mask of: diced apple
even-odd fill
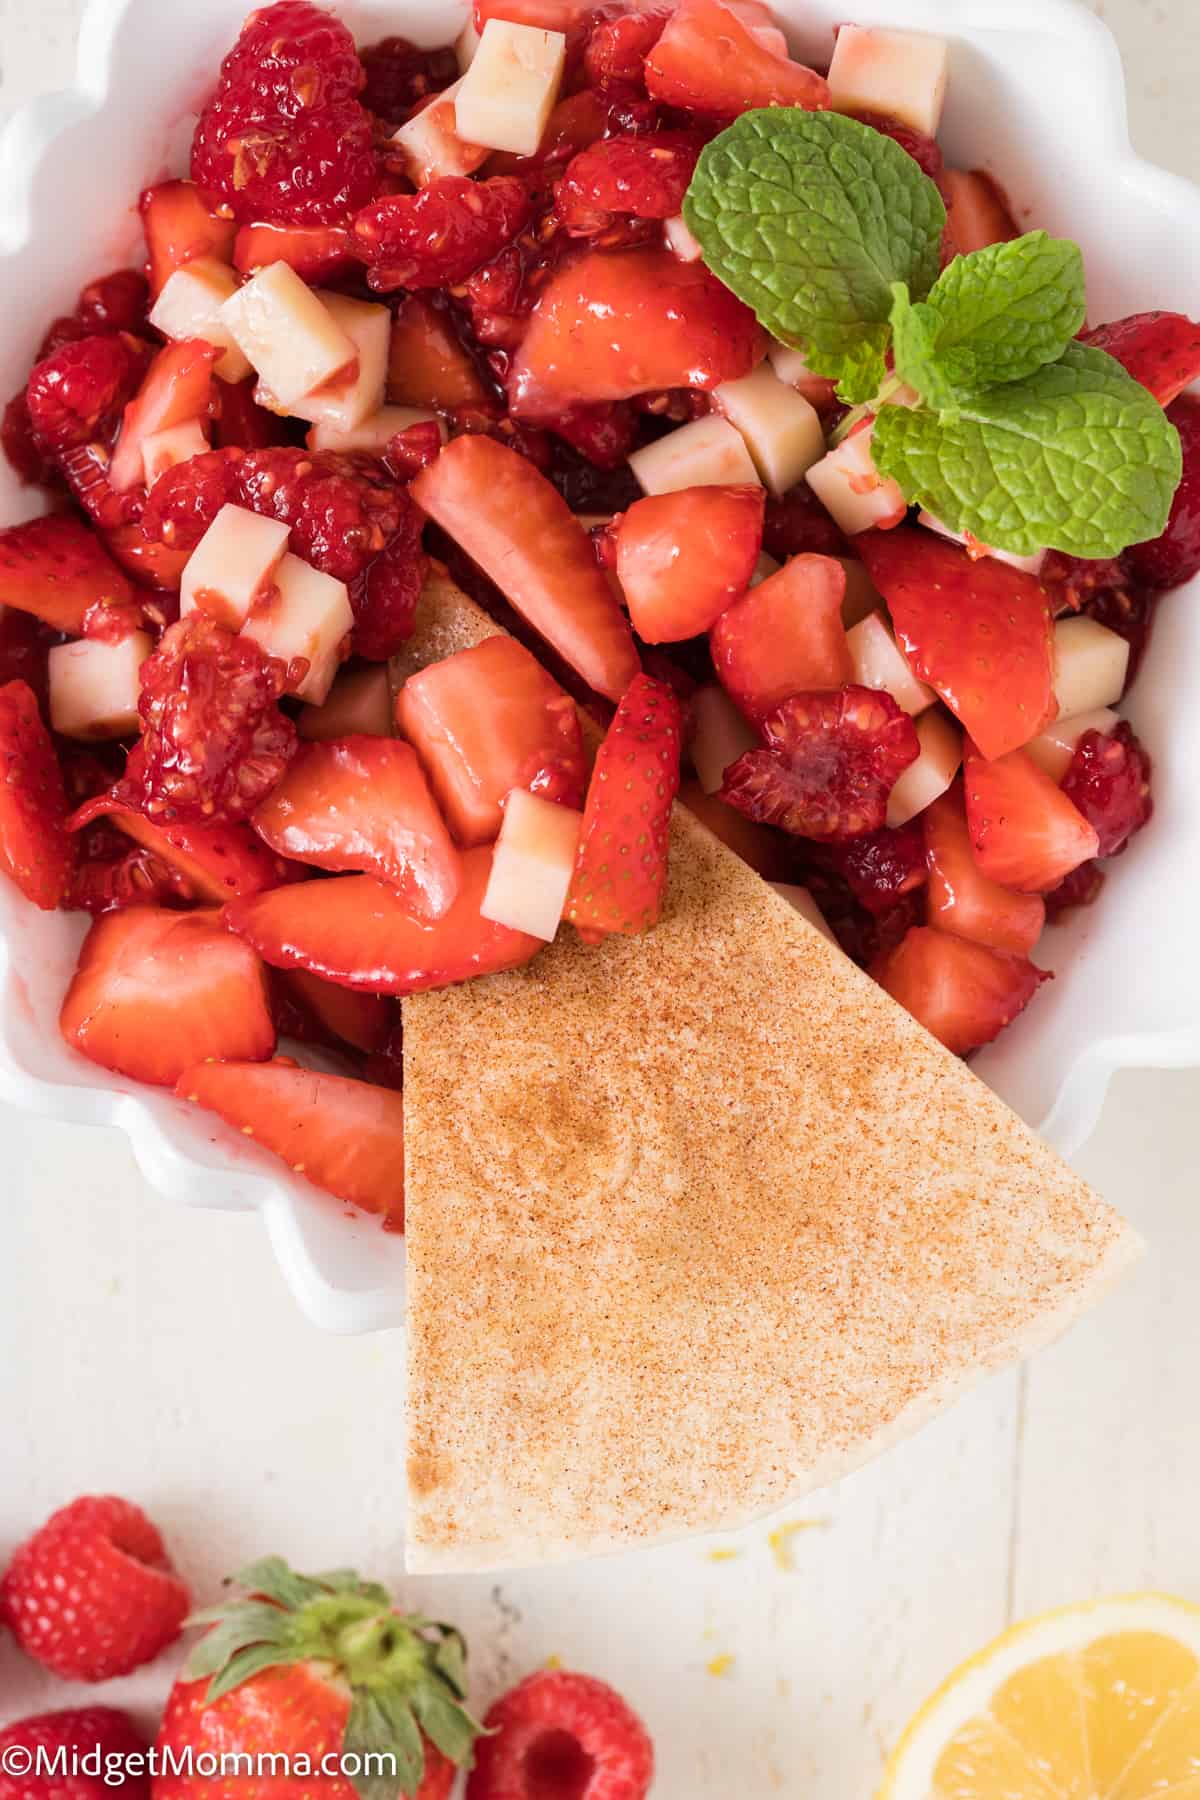
[[[688,263],[700,260],[703,254],[702,247],[686,223],[681,213],[680,214],[666,220],[664,227],[664,236],[667,246],[679,260]]]
[[[865,428],[857,430],[806,472],[805,479],[844,532],[849,536],[876,527],[884,528],[897,523],[906,515],[907,507],[902,491],[894,480],[881,477],[875,467],[871,451],[873,422]]]
[[[299,717],[299,733],[305,740],[326,741],[354,735],[391,736],[393,703],[390,680],[386,665],[376,665],[338,674],[325,701],[319,705],[307,705]]]
[[[225,351],[213,371],[226,382],[239,382],[251,374],[251,365],[235,340],[221,313],[221,308],[238,290],[238,277],[229,265],[210,257],[199,257],[177,269],[166,282],[149,316],[149,322],[166,337],[175,340],[200,338]]]
[[[837,945],[837,939],[809,890],[805,887],[788,883],[770,882],[771,888],[824,937],[832,944]]]
[[[199,609],[236,632],[244,625],[256,600],[271,587],[289,544],[289,530],[285,524],[228,503],[221,508],[185,566],[181,583],[181,615]]]
[[[154,647],[148,634],[137,630],[114,644],[100,639],[80,639],[50,648],[48,660],[50,720],[55,731],[70,738],[86,740],[116,739],[133,734],[139,727],[140,668]]]
[[[916,32],[844,25],[839,29],[829,72],[830,108],[843,113],[873,112],[886,114],[934,138],[940,126],[948,74],[949,44],[943,37]]]
[[[575,866],[583,817],[582,813],[518,788],[508,794],[488,884],[480,909],[481,917],[549,942],[556,936]]]
[[[958,727],[939,710],[930,710],[918,719],[915,727],[920,748],[918,758],[902,772],[890,793],[886,818],[888,827],[896,828],[909,822],[950,787],[962,762],[963,751],[962,734]]]
[[[562,81],[566,42],[565,34],[489,17],[484,26],[476,53],[459,85],[456,101],[456,127],[460,138],[520,156],[536,153]]]
[[[308,671],[293,691],[300,700],[319,705],[327,699],[355,621],[346,585],[288,553],[280,562],[271,588],[258,599],[242,629],[242,635],[254,639],[267,654],[289,663],[298,658],[308,662]]]
[[[353,346],[357,364],[346,374],[327,382],[302,398],[291,403],[289,410],[293,415],[346,432],[352,431],[384,405],[391,334],[391,313],[387,307],[331,292],[316,290],[316,296]]]
[[[462,80],[457,81],[410,117],[393,135],[392,142],[400,153],[406,173],[418,188],[444,176],[467,176],[480,167],[492,153],[489,147],[464,140],[458,133],[456,121],[456,103]]]
[[[633,454],[628,459],[638,481],[646,494],[662,494],[695,486],[759,484],[759,476],[741,435],[728,421],[713,413],[682,426]]]
[[[438,424],[441,441],[446,442],[447,434],[444,422],[430,409],[385,405],[350,430],[325,422],[316,423],[308,432],[306,442],[309,449],[316,451],[362,452],[381,457],[394,436],[415,424],[431,422]]]
[[[825,432],[815,408],[798,391],[781,381],[766,361],[746,377],[719,385],[712,394],[714,406],[741,434],[764,485],[777,497],[795,485],[826,453]]]
[[[857,685],[889,692],[901,708],[911,716],[921,713],[935,701],[935,692],[917,678],[882,614],[875,610],[847,631],[847,642],[854,670],[853,679]]]
[[[871,580],[863,563],[852,557],[837,557],[846,574],[846,590],[843,602],[842,613],[843,624],[847,632],[873,612],[883,608],[883,599]]]
[[[1061,783],[1067,772],[1079,742],[1086,732],[1094,730],[1108,736],[1119,723],[1119,715],[1108,708],[1098,708],[1086,712],[1059,718],[1025,746],[1026,754],[1055,781]]]
[[[828,412],[836,403],[836,384],[828,378],[816,374],[809,366],[802,352],[772,339],[768,347],[767,357],[778,378],[801,394],[819,411]]]
[[[957,533],[931,513],[923,510],[918,513],[918,523],[939,535],[966,548],[973,558],[986,556],[1026,573],[1039,576],[1048,552],[1042,550],[1027,556],[995,549],[982,543],[968,533]]]
[[[275,402],[285,411],[327,383],[348,372],[356,360],[356,347],[323,302],[284,261],[267,265],[243,285],[220,309],[220,316]]]
[[[1126,687],[1130,646],[1128,640],[1092,618],[1077,616],[1058,620],[1054,627],[1055,676],[1054,689],[1060,716],[1064,718],[1112,705],[1119,700]]]
[[[157,480],[172,468],[208,451],[209,441],[201,422],[197,419],[148,435],[141,444],[145,484],[148,489],[153,487]]]
[[[782,565],[774,558],[765,552],[761,552],[757,560],[749,585],[755,587],[778,572]]]
[[[455,42],[455,53],[460,73],[465,74],[471,65],[479,48],[480,36],[475,24],[474,15],[470,14]]]
[[[724,689],[716,685],[708,685],[697,690],[692,699],[691,710],[692,733],[690,747],[691,760],[701,786],[706,794],[715,795],[721,788],[725,771],[744,751],[760,746],[760,740]]]

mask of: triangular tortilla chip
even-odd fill
[[[1055,1337],[1138,1253],[1137,1236],[973,1075],[689,814],[677,807],[666,915],[652,934],[585,949],[571,929],[524,970],[405,1000],[406,1195],[409,1269],[409,1567],[418,1571],[481,1570],[584,1556],[744,1524],[843,1474],[923,1422],[981,1376]],[[413,667],[487,636],[495,627],[449,584],[433,585],[409,656]]]

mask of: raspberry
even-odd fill
[[[142,529],[148,539],[189,554],[194,550],[224,504],[234,501],[237,491],[237,466],[244,452],[235,448],[206,452],[176,465],[159,479],[148,496],[142,516]]]
[[[350,587],[350,597],[355,616],[353,644],[356,654],[374,661],[383,661],[396,652],[413,631],[417,604],[421,593],[426,565],[421,543],[423,520],[417,508],[409,503],[387,545]]]
[[[289,440],[285,422],[276,415],[259,406],[254,398],[258,377],[250,376],[244,381],[235,384],[219,380],[213,383],[216,411],[213,423],[215,444],[220,448],[236,447],[251,450],[287,444]]]
[[[137,346],[129,337],[95,334],[65,345],[35,366],[28,382],[27,399],[35,442],[47,455],[59,459],[68,451],[93,443],[112,444],[126,405],[136,391],[146,370],[146,346]]]
[[[176,818],[245,818],[277,783],[297,746],[296,728],[276,705],[285,688],[287,670],[279,660],[267,657],[251,639],[233,635],[202,614],[193,614],[168,628],[154,654],[142,665],[139,709],[143,723],[142,745],[129,756],[121,797],[152,817],[160,812]]]
[[[890,138],[909,154],[927,176],[936,183],[940,181],[944,165],[942,153],[935,139],[889,115],[864,110],[854,115],[862,123],[868,125],[881,134]]]
[[[369,1056],[363,1070],[363,1078],[374,1085],[402,1091],[404,1086],[403,1037],[402,1023],[397,1023],[392,1029],[383,1047]]]
[[[398,532],[413,508],[406,494],[389,481],[380,462],[365,456],[280,448],[247,453],[236,465],[236,492],[239,502],[264,516],[273,517],[290,526],[293,551],[326,573],[349,584]]]
[[[532,215],[532,201],[524,184],[514,176],[499,176],[483,182],[449,176],[435,180],[415,195],[391,194],[358,213],[353,225],[361,254],[370,265],[368,279],[373,290],[439,287],[460,283],[501,251],[525,226]]]
[[[81,290],[75,314],[88,333],[145,332],[150,289],[144,275],[134,269],[122,269],[91,282]]]
[[[436,420],[425,420],[412,425],[399,432],[390,440],[384,459],[386,466],[398,481],[406,483],[438,457],[442,444],[442,433]]]
[[[77,342],[96,333],[88,328],[76,314],[58,316],[53,320],[43,336],[36,355],[35,362],[41,361],[69,343]]]
[[[97,819],[76,834],[78,860],[64,904],[66,910],[83,911],[95,916],[132,905],[193,905],[197,897],[182,874],[150,850],[137,846],[107,818]]]
[[[133,1773],[133,1756],[145,1758],[149,1745],[126,1714],[106,1706],[92,1706],[44,1713],[13,1722],[0,1731],[0,1770],[9,1763],[3,1752],[19,1749],[31,1753],[34,1761],[30,1775],[0,1774],[0,1800],[150,1800],[151,1785],[148,1773]],[[36,1761],[39,1751],[52,1761],[64,1750],[69,1754],[65,1773],[52,1775],[38,1771]],[[79,1765],[85,1756],[90,1757],[100,1750],[98,1773],[88,1775]]]
[[[250,15],[232,51],[226,57],[221,68],[221,86],[249,95],[290,118],[316,106],[355,98],[362,90],[365,78],[352,34],[329,11],[306,0],[281,0]]]
[[[1090,596],[1083,604],[1082,611],[1126,639],[1130,645],[1130,656],[1126,682],[1126,692],[1132,686],[1150,639],[1158,598],[1157,593],[1122,586],[1102,590]]]
[[[24,681],[34,693],[41,713],[45,716],[48,696],[48,653],[50,648],[62,641],[60,635],[35,616],[4,604],[0,609],[0,688],[15,680]]]
[[[923,829],[917,820],[897,829],[885,828],[854,839],[832,853],[833,865],[845,880],[857,901],[873,915],[881,916],[891,911],[906,896],[924,885],[928,874]]]
[[[555,205],[568,233],[574,237],[605,237],[621,219],[660,221],[679,213],[703,144],[698,135],[682,131],[665,131],[650,135],[622,135],[604,139],[573,157],[555,188]]]
[[[792,696],[763,722],[767,748],[747,751],[726,771],[720,797],[759,823],[778,825],[791,833],[820,841],[841,842],[880,830],[885,822],[887,799],[897,778],[919,755],[919,743],[913,722],[887,693],[853,686]]]
[[[850,550],[845,537],[807,483],[802,482],[781,497],[768,496],[764,518],[763,550],[781,563],[798,554],[809,553],[837,556],[850,555]]]
[[[44,457],[35,439],[26,391],[23,387],[6,405],[0,425],[0,444],[10,465],[24,485],[45,485],[53,481],[54,467]]]
[[[117,1497],[84,1497],[59,1510],[16,1551],[0,1584],[0,1614],[25,1652],[54,1673],[68,1680],[99,1681],[125,1675],[149,1661],[178,1636],[189,1607],[189,1593],[172,1568],[159,1532],[139,1508]]]
[[[1114,856],[1126,848],[1130,837],[1144,826],[1152,816],[1153,804],[1150,787],[1151,759],[1125,720],[1109,735],[1091,729],[1079,741],[1061,789],[1099,834],[1098,857]]]
[[[1080,610],[1091,595],[1101,590],[1121,586],[1126,578],[1123,559],[1080,559],[1055,550],[1047,553],[1039,577],[1049,597],[1052,611],[1056,616],[1062,612]]]
[[[1104,871],[1094,859],[1077,866],[1059,885],[1044,896],[1048,923],[1057,923],[1063,915],[1076,908],[1092,905],[1098,897],[1106,879]]]
[[[507,350],[515,349],[523,337],[530,314],[542,290],[572,243],[553,214],[537,217],[493,259],[470,275],[464,284],[460,296],[471,317],[472,329],[480,344]]]
[[[591,1677],[558,1670],[537,1672],[491,1706],[484,1723],[485,1733],[474,1745],[475,1765],[466,1783],[466,1800],[549,1800],[553,1796],[615,1800],[645,1800],[655,1773],[653,1745],[640,1719],[610,1686]]]
[[[638,437],[638,417],[628,401],[574,405],[561,414],[545,419],[544,426],[563,439],[592,465],[607,472],[623,467]]]
[[[452,46],[424,51],[403,37],[391,36],[365,48],[360,54],[367,84],[361,96],[363,104],[393,130],[404,122],[415,105],[429,95],[440,92],[457,80],[459,73],[456,56]]]
[[[1135,580],[1153,589],[1167,589],[1182,585],[1200,572],[1200,398],[1185,393],[1167,409],[1167,416],[1179,431],[1183,455],[1183,472],[1164,531],[1157,539],[1134,546],[1126,553],[1127,564]]]
[[[668,9],[642,12],[625,13],[616,18],[601,18],[590,34],[584,54],[584,65],[589,82],[595,86],[604,86],[613,82],[642,83],[645,57],[658,41],[671,15]]]

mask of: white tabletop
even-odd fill
[[[1190,1378],[1200,1363],[1200,1248],[1193,1169],[1200,1073],[1121,1077],[1080,1167],[1147,1235],[1152,1253],[1118,1294],[1024,1372],[997,1378],[920,1437],[796,1513],[790,1571],[780,1566],[763,1529],[730,1540],[726,1561],[694,1545],[579,1569],[493,1580],[405,1581],[401,1572],[404,1478],[400,1343],[393,1334],[349,1341],[322,1336],[303,1321],[285,1292],[256,1219],[177,1209],[146,1188],[117,1134],[31,1120],[0,1107],[0,1558],[50,1509],[82,1491],[117,1491],[143,1503],[160,1523],[199,1597],[213,1599],[217,1578],[255,1555],[278,1549],[303,1568],[357,1564],[390,1581],[409,1602],[459,1620],[471,1636],[480,1700],[552,1655],[611,1679],[643,1710],[659,1746],[658,1800],[865,1800],[899,1725],[948,1668],[1022,1613],[1104,1592],[1159,1585],[1200,1599],[1200,1447]],[[1145,153],[1194,176],[1199,160],[1200,11],[1187,0],[1094,0],[1119,36],[1129,67],[1135,140]],[[79,0],[0,3],[0,109],[69,80]],[[74,1697],[5,1644],[0,1645],[0,1720]],[[172,1675],[171,1658],[104,1693],[135,1705],[151,1723]]]

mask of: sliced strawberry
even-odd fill
[[[830,105],[829,83],[812,70],[771,52],[742,18],[718,0],[683,0],[646,58],[645,77],[648,93],[663,104],[720,116],[733,116],[751,108],[781,106],[822,109]]]
[[[581,805],[587,781],[587,763],[576,706],[528,650],[513,639],[498,635],[411,675],[397,697],[396,714],[399,727],[419,755],[458,842],[468,847],[493,842],[500,831],[503,801],[513,789],[524,789],[575,809]]]
[[[211,407],[213,381],[212,368],[222,351],[200,339],[186,339],[169,345],[156,356],[138,392],[127,407],[109,471],[109,482],[116,493],[124,493],[144,482],[142,447],[147,437],[181,423],[207,419]]]
[[[1111,355],[1166,408],[1200,375],[1200,324],[1179,313],[1152,311],[1133,315],[1096,327],[1084,334],[1082,341]]]
[[[194,183],[186,180],[172,180],[149,187],[142,194],[138,203],[149,254],[147,269],[152,298],[156,299],[172,273],[197,257],[213,257],[227,262],[232,252],[238,226],[231,217],[222,217],[209,211]]]
[[[127,837],[177,871],[196,900],[219,906],[232,898],[247,898],[291,878],[285,864],[262,844],[247,825],[219,820],[181,820],[165,814],[156,822],[112,794],[104,793],[89,800],[70,817],[67,828],[73,833],[85,831],[100,818],[108,818]]]
[[[463,884],[454,907],[439,921],[421,921],[406,907],[394,890],[368,876],[347,876],[292,885],[227,908],[224,917],[231,928],[246,938],[266,961],[281,968],[303,968],[325,980],[372,993],[407,994],[450,985],[475,977],[521,966],[545,946],[542,941],[483,919],[479,911],[491,872],[491,848],[465,851],[462,860]]]
[[[492,17],[541,29],[567,33],[593,10],[592,0],[474,0],[474,19],[477,30],[481,33],[488,19]]]
[[[449,316],[424,295],[409,294],[395,302],[390,349],[387,394],[391,403],[450,411],[461,406],[487,406],[491,398],[472,359],[453,329]]]
[[[394,1002],[388,998],[335,985],[299,968],[271,970],[277,1025],[280,1035],[293,1035],[304,1041],[319,1041],[336,1048],[347,1044],[369,1056],[383,1052],[394,1030]],[[280,995],[286,996],[287,1026],[281,1016]]]
[[[962,1056],[992,1041],[1025,1007],[1049,974],[1022,957],[998,953],[980,944],[925,926],[910,928],[899,946],[873,962],[869,971],[882,987],[948,1049]]]
[[[403,1102],[401,1094],[360,1081],[311,1071],[282,1058],[271,1062],[202,1062],[184,1070],[176,1085],[177,1096],[205,1107],[245,1136],[274,1153],[315,1186],[370,1213],[382,1215],[390,1229],[403,1230],[404,1206]]]
[[[274,262],[285,261],[310,285],[340,280],[357,268],[352,235],[348,228],[340,226],[289,227],[258,223],[241,227],[237,232],[232,258],[235,268],[248,277]]]
[[[412,747],[395,739],[358,735],[303,747],[253,816],[254,829],[277,854],[333,871],[363,871],[389,884],[419,915],[437,920],[451,909],[460,888],[460,860]]]
[[[988,557],[973,560],[966,551],[920,528],[903,527],[891,531],[862,533],[853,541],[875,585],[887,601],[898,639],[916,674],[938,692],[988,758],[1000,757],[1028,742],[1056,715],[1052,621],[1047,596],[1035,578]]]
[[[514,360],[507,388],[513,413],[523,418],[551,420],[571,404],[628,398],[648,391],[686,387],[709,389],[749,373],[764,353],[765,340],[753,314],[699,262],[682,263],[667,249],[643,248],[619,253],[594,250],[563,267],[544,288]]]
[[[968,171],[955,168],[944,168],[938,181],[947,207],[947,246],[949,255],[967,255],[993,244],[1010,241],[1019,235],[1019,228],[1013,218],[1006,197],[991,175],[982,170]]]
[[[761,487],[701,486],[639,499],[623,513],[617,525],[617,572],[635,630],[648,644],[689,639],[709,629],[721,613],[746,591],[760,553],[765,493]]]
[[[1061,786],[1063,793],[1097,832],[1099,839],[1098,856],[1111,857],[1126,849],[1130,837],[1147,825],[1154,809],[1151,791],[1151,759],[1125,720],[1110,734],[1090,730],[1081,737]]]
[[[669,686],[640,673],[625,692],[599,751],[588,790],[577,862],[563,915],[585,935],[616,933],[635,936],[657,923],[667,885],[671,808],[679,789],[682,746],[682,708]]]
[[[483,435],[457,438],[410,484],[412,496],[501,590],[513,607],[593,689],[617,701],[638,671],[637,655],[626,619],[596,563],[587,535],[557,490],[526,458]]]
[[[39,714],[37,698],[27,682],[17,679],[0,688],[0,867],[12,878],[26,898],[43,910],[55,910],[64,900],[72,868],[74,847],[66,826],[67,808],[63,779],[51,738]]]
[[[792,694],[846,686],[854,677],[842,614],[847,577],[842,563],[830,556],[801,554],[751,590],[717,620],[709,637],[714,668],[727,692],[749,719],[760,721]]]
[[[85,616],[95,605],[128,603],[135,593],[127,577],[106,552],[98,537],[80,520],[66,513],[44,516],[0,531],[0,604],[34,615],[55,630],[72,635],[81,635]]]
[[[1045,923],[1045,904],[1038,895],[1018,892],[990,880],[980,869],[972,850],[960,783],[933,802],[922,817],[929,872],[927,900],[929,922],[944,931],[984,944],[994,950],[1027,956],[1037,943]]]
[[[272,1055],[275,1039],[264,970],[250,946],[222,928],[214,911],[180,913],[152,907],[136,906],[97,918],[87,937],[59,1019],[64,1038],[85,1056],[109,1070],[155,1085],[173,1086],[187,1066],[210,1057],[260,1061]]]
[[[173,604],[163,615],[163,623],[173,623],[178,613],[178,595],[184,571],[191,551],[148,540],[139,523],[133,522],[102,534],[105,546],[112,556],[140,587],[155,590],[173,597]]]
[[[1022,751],[1015,751],[997,760],[985,760],[974,745],[968,745],[964,765],[964,788],[967,820],[974,855],[982,873],[1002,886],[1028,893],[1044,893],[1056,887],[1073,869],[1099,854],[1098,833],[1058,786]]]
[[[282,445],[289,442],[286,422],[258,405],[254,397],[257,387],[257,377],[252,375],[242,382],[230,383],[220,378],[214,385],[213,439],[217,449],[233,447],[251,451]]]

